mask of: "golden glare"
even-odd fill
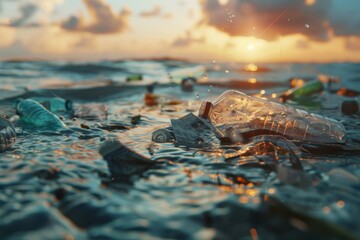
[[[249,43],[247,46],[247,50],[252,51],[255,49],[255,45],[253,43]]]
[[[247,82],[254,84],[258,81],[257,80],[256,78],[251,78],[247,80],[249,81]]]
[[[274,194],[276,191],[276,189],[272,188],[271,187],[268,191],[269,194]]]
[[[219,4],[222,5],[226,5],[228,2],[228,0],[218,0]]]
[[[305,4],[309,6],[314,5],[316,2],[316,0],[305,0]]]
[[[303,79],[299,78],[293,78],[290,80],[290,84],[292,88],[295,88],[303,86],[305,83],[305,81]]]
[[[245,204],[247,204],[249,202],[249,198],[245,196],[241,196],[239,199],[239,202]]]
[[[249,64],[245,66],[245,71],[250,72],[254,72],[258,71],[258,66],[252,63]]]

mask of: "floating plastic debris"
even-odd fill
[[[350,97],[355,97],[360,95],[360,92],[355,90],[353,90],[346,88],[342,88],[338,90],[337,93],[338,95]]]
[[[171,127],[167,127],[169,128],[159,129],[157,130],[152,133],[152,141],[155,142],[160,143],[171,142],[175,140],[175,137],[173,131]]]
[[[324,87],[322,82],[318,80],[314,80],[306,83],[300,87],[294,88],[289,90],[283,94],[280,98],[283,102],[286,102],[288,100],[295,100],[302,97],[311,95],[317,93],[319,93],[323,91]]]
[[[92,103],[90,104],[84,104],[74,103],[71,101],[67,101],[67,105],[66,106],[68,110],[68,111],[72,113],[73,117],[76,117],[89,120],[106,120],[108,116],[108,107],[103,104]]]
[[[187,92],[192,92],[194,89],[194,84],[196,83],[196,79],[192,77],[186,77],[188,78],[183,78],[181,82],[181,87],[182,91]]]
[[[156,95],[158,94],[150,93],[146,93],[144,97],[144,102],[146,106],[150,106],[165,105],[177,105],[182,103],[182,101],[177,99],[172,98],[168,96]]]
[[[143,79],[143,78],[142,74],[134,74],[129,76],[126,78],[126,80],[127,82],[140,81],[144,80]]]
[[[343,102],[341,108],[343,114],[348,115],[357,114],[359,111],[359,105],[357,101],[355,100],[348,100]]]
[[[140,123],[141,119],[141,115],[134,115],[136,116],[132,116],[131,119],[131,124],[135,125]]]
[[[197,148],[210,147],[214,143],[216,143],[216,138],[209,123],[195,116],[195,115],[191,113],[179,119],[171,119],[171,123],[175,138],[175,146],[182,146],[186,147]]]
[[[223,153],[223,157],[227,160],[239,157],[247,156],[266,155],[272,155],[273,157],[272,161],[277,164],[279,160],[284,159],[289,161],[293,169],[302,170],[303,168],[301,163],[299,157],[301,153],[300,149],[292,142],[285,138],[281,136],[273,135],[260,135],[252,138],[248,144],[241,146],[241,150],[228,150]],[[282,156],[286,155],[286,157]]]
[[[153,132],[152,139],[155,142],[161,143],[168,142],[175,142],[175,146],[179,146],[193,148],[200,148],[209,147],[213,144],[220,143],[214,134],[210,124],[206,121],[191,113],[179,119],[171,119],[171,127],[166,128],[157,130]]]
[[[128,130],[132,128],[129,126],[127,126],[123,124],[111,124],[107,125],[101,124],[99,124],[95,127],[105,130],[112,132],[110,131],[121,130]]]
[[[15,144],[16,138],[16,132],[11,122],[6,119],[2,117],[0,117],[0,152],[4,151],[10,148]]]
[[[18,114],[23,122],[30,124],[39,128],[44,128],[56,130],[60,130],[66,128],[65,124],[55,115],[46,109],[46,108],[36,101],[31,99],[25,99],[27,100],[22,100],[17,104],[16,109]]]
[[[68,112],[69,110],[68,105],[69,107],[69,100],[67,100],[60,98],[56,97],[52,98],[44,97],[33,97],[35,98],[30,98],[38,102],[42,105],[48,110],[53,113],[64,112]]]
[[[240,130],[240,131],[246,139],[254,136],[267,134],[284,136],[288,139],[298,141],[302,141],[318,143],[322,144],[327,143],[344,143],[345,139],[346,131],[343,125],[338,121],[315,114],[312,114],[305,111],[293,108],[289,106],[250,96],[241,92],[230,90],[219,96],[217,100],[213,102],[203,102],[199,112],[200,117],[210,120],[216,130],[217,137],[220,139],[225,136],[229,128]]]
[[[99,151],[103,158],[107,161],[109,169],[113,176],[130,175],[138,173],[144,171],[148,167],[156,163],[146,157],[139,154],[125,146],[124,144],[119,141],[115,139],[111,139],[104,142]]]

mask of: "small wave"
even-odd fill
[[[84,64],[68,64],[61,66],[57,69],[57,71],[62,72],[76,73],[87,74],[97,74],[101,73],[118,72],[127,72],[127,70],[123,68],[119,67],[111,66],[107,63],[97,63],[99,64],[91,63],[88,63]]]

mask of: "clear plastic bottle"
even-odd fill
[[[209,102],[203,102],[199,112],[199,116],[210,120],[216,130],[218,137],[227,136],[229,131],[234,132],[234,129],[248,138],[256,135],[265,134],[275,134],[282,135],[291,140],[305,141],[315,143],[344,143],[345,139],[346,131],[343,125],[339,122],[335,120],[315,114],[312,114],[305,111],[293,108],[289,106],[250,96],[238,91],[231,90],[225,92],[221,95],[213,103]]]
[[[66,128],[65,124],[55,115],[47,110],[46,108],[36,101],[31,99],[25,99],[27,100],[22,100],[17,104],[16,108],[17,112],[21,119],[23,121],[39,128],[46,128],[56,130],[58,130]]]
[[[0,152],[4,151],[10,148],[15,144],[16,138],[16,132],[11,122],[4,118],[0,117]]]

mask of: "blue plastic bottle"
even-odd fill
[[[66,127],[64,123],[55,115],[47,110],[46,108],[36,101],[31,99],[27,99],[19,102],[16,107],[17,112],[23,122],[30,124],[38,128],[42,128],[54,130],[58,130],[65,129]]]

